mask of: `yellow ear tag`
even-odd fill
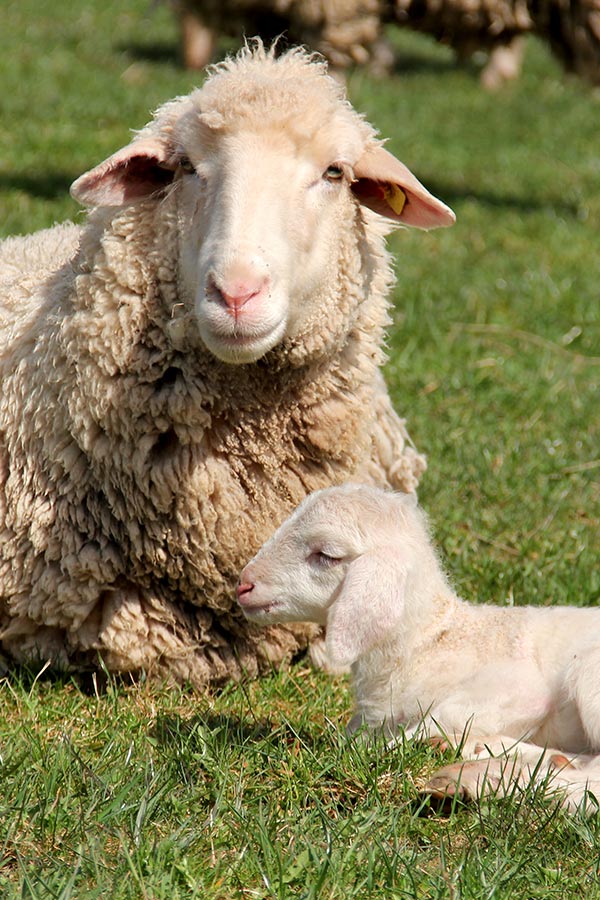
[[[402,212],[406,203],[406,194],[397,186],[393,184],[386,184],[384,188],[384,196],[387,203],[395,213],[399,216]]]

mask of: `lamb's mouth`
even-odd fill
[[[240,604],[244,613],[247,618],[257,617],[268,614],[280,606],[278,601],[273,600],[262,604],[256,604],[250,605]]]

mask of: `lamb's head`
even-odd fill
[[[79,201],[91,206],[122,206],[156,195],[157,199],[177,192],[180,287],[182,298],[194,308],[202,341],[217,358],[229,363],[253,363],[286,338],[294,338],[315,313],[310,301],[322,285],[335,281],[335,267],[340,254],[340,232],[357,227],[358,202],[394,222],[428,229],[454,222],[453,212],[428,192],[406,168],[380,145],[372,128],[350,107],[339,84],[325,72],[325,65],[298,48],[278,57],[258,43],[212,69],[203,87],[160,108],[151,123],[127,146],[73,183],[72,194]]]
[[[238,601],[246,617],[257,624],[308,621],[327,626],[326,641],[328,656],[333,665],[344,668],[385,641],[401,639],[420,612],[417,608],[428,572],[437,572],[437,563],[428,538],[425,521],[413,495],[390,493],[370,486],[349,484],[339,487],[327,488],[309,495],[258,552],[241,573],[237,591]],[[406,608],[409,594],[412,606]]]

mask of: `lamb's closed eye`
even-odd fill
[[[315,550],[309,554],[308,559],[310,564],[318,568],[326,568],[338,565],[344,561],[345,557],[321,550]]]

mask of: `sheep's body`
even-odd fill
[[[266,670],[306,645],[309,627],[274,628],[266,636],[249,628],[230,598],[239,566],[308,491],[355,476],[412,491],[424,467],[391,406],[380,371],[391,272],[379,217],[360,206],[353,190],[373,191],[368,176],[352,185],[335,162],[360,169],[363,150],[368,168],[393,158],[375,146],[372,130],[349,106],[323,68],[298,51],[277,60],[260,46],[221,66],[201,90],[166,105],[132,143],[76,182],[73,194],[94,208],[85,227],[63,226],[25,238],[7,240],[0,249],[0,635],[2,648],[18,660],[47,659],[66,665],[88,665],[101,655],[111,671],[155,671],[200,685]],[[408,187],[407,215],[451,215],[414,181]]]
[[[523,48],[520,39],[527,34],[535,34],[549,45],[564,67],[594,84],[600,83],[600,0],[475,0],[393,0],[394,16],[399,23],[431,35],[437,40],[453,47],[461,57],[468,57],[478,50],[488,51],[492,56],[482,75],[482,82],[489,87],[498,87],[502,82],[519,74]]]
[[[251,622],[313,621],[327,627],[327,645],[334,664],[351,665],[356,708],[350,727],[383,728],[392,736],[400,725],[406,735],[448,740],[462,747],[463,754],[480,758],[499,748],[510,755],[511,781],[528,779],[538,763],[545,776],[557,753],[600,753],[600,698],[596,684],[600,655],[600,610],[565,607],[502,608],[465,603],[452,591],[431,545],[424,520],[414,501],[361,485],[326,489],[307,499],[242,571],[239,600]],[[569,759],[569,768],[553,776],[554,785],[565,789],[570,805],[578,804],[585,781],[580,763]],[[489,760],[478,760],[471,771],[473,790],[481,785]],[[598,760],[586,760],[583,769],[597,783]]]
[[[482,84],[493,89],[519,75],[523,51],[522,37],[534,33],[550,46],[565,68],[596,84],[600,83],[600,0],[471,0],[333,0],[227,0],[211,3],[194,0],[179,0],[175,5],[181,18],[183,53],[187,66],[200,68],[210,61],[218,34],[258,33],[270,38],[285,30],[292,42],[302,42],[321,52],[339,69],[369,62],[377,69],[386,69],[392,64],[393,54],[382,38],[383,25],[392,23],[428,34],[453,48],[460,58],[468,58],[478,50],[491,55],[482,73]]]

